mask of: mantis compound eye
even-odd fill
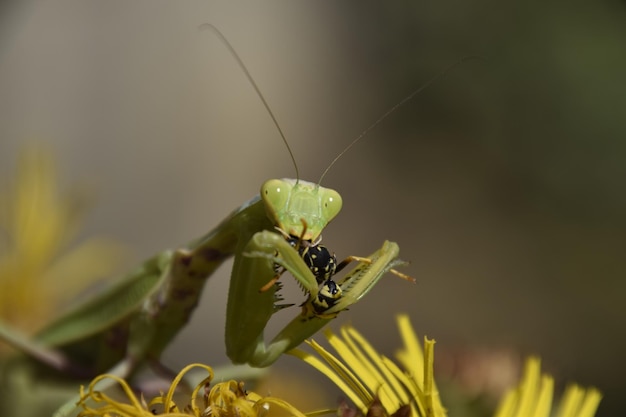
[[[321,209],[324,215],[328,220],[329,223],[341,210],[342,206],[342,199],[339,193],[331,189],[324,189],[321,195]]]
[[[263,200],[266,207],[270,207],[282,209],[287,203],[292,186],[291,184],[283,180],[273,179],[265,182],[261,188],[260,195]],[[270,214],[275,215],[275,212]]]

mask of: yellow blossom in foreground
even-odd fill
[[[446,412],[441,403],[433,377],[434,341],[426,339],[422,348],[407,316],[398,316],[398,323],[404,346],[396,355],[403,369],[377,351],[352,326],[342,326],[340,337],[329,330],[325,336],[340,358],[336,357],[314,341],[307,341],[319,357],[298,349],[289,352],[317,369],[333,381],[348,397],[363,415],[369,417],[445,417]],[[137,398],[125,381],[113,375],[102,375],[93,380],[86,393],[81,386],[81,399],[78,404],[83,410],[78,417],[120,417],[151,416],[180,417],[184,416],[229,417],[263,417],[276,410],[284,410],[288,415],[300,417],[327,414],[329,410],[304,414],[283,400],[245,391],[241,382],[231,381],[216,384],[209,390],[214,371],[208,366],[196,364],[187,367],[177,376],[167,392],[146,402]],[[521,382],[504,396],[494,416],[499,417],[594,417],[601,398],[600,392],[593,388],[584,389],[574,385],[568,387],[555,413],[552,408],[554,381],[549,375],[541,374],[539,359],[531,357],[527,360]],[[210,375],[197,385],[182,408],[173,401],[174,392],[185,374],[194,367],[205,369]],[[113,380],[121,386],[127,398],[126,402],[115,400],[96,389],[96,385],[106,379]],[[354,416],[354,411],[341,406],[337,414],[341,417]]]
[[[62,195],[59,189],[56,165],[51,155],[40,148],[34,147],[24,150],[18,164],[17,175],[8,188],[0,197],[0,318],[25,332],[31,332],[46,322],[59,307],[96,278],[108,277],[115,272],[126,251],[122,246],[110,240],[101,238],[91,238],[71,248],[67,247],[78,231],[83,212],[77,199]]]
[[[288,415],[299,417],[306,416],[288,403],[278,398],[270,397],[263,397],[253,392],[244,390],[242,382],[238,382],[233,380],[216,384],[209,389],[209,385],[213,377],[213,370],[208,366],[200,364],[193,364],[184,368],[177,376],[172,383],[166,394],[162,394],[154,398],[147,403],[142,398],[138,399],[126,382],[117,376],[107,374],[101,375],[93,380],[86,391],[81,386],[81,398],[78,404],[83,410],[77,416],[82,417],[135,417],[144,416],[181,417],[185,416],[208,417],[263,417],[276,408],[286,411]],[[196,386],[188,400],[181,408],[173,399],[176,389],[187,372],[196,367],[205,369],[210,375]],[[97,390],[95,385],[107,379],[113,380],[119,384],[126,396],[127,402],[118,401]]]
[[[566,390],[555,414],[551,412],[554,386],[553,377],[540,373],[540,362],[538,358],[532,357],[526,361],[523,377],[519,385],[505,394],[496,412],[495,417],[547,417],[553,415],[557,417],[593,417],[601,399],[601,393],[595,388],[584,389],[576,385],[570,385]]]
[[[325,332],[326,337],[341,359],[334,356],[315,341],[306,341],[324,361],[309,353],[295,348],[289,353],[300,358],[324,374],[337,385],[365,416],[372,405],[381,406],[385,415],[404,414],[403,407],[409,406],[413,417],[419,416],[438,417],[446,416],[446,411],[440,401],[433,375],[434,351],[434,340],[425,339],[423,351],[406,315],[398,317],[398,324],[404,343],[404,349],[398,353],[398,357],[404,368],[403,371],[390,359],[378,353],[360,333],[350,326],[342,326],[341,337],[330,331]]]
[[[342,326],[341,337],[327,330],[325,336],[340,358],[334,356],[315,341],[306,341],[320,357],[295,348],[289,353],[300,358],[321,372],[334,382],[365,416],[406,416],[406,407],[410,407],[412,417],[442,417],[447,414],[440,401],[433,377],[434,341],[425,339],[423,351],[407,316],[401,314],[397,320],[404,347],[395,355],[403,367],[402,371],[393,361],[378,353],[352,326]],[[554,383],[550,376],[540,374],[540,361],[536,358],[528,358],[523,377],[518,387],[509,391],[504,397],[494,417],[594,417],[601,398],[600,392],[593,388],[586,390],[574,385],[568,387],[555,413],[552,413],[553,387]]]

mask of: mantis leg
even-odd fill
[[[270,365],[286,350],[291,349],[291,343],[287,340],[275,338],[267,347],[264,340],[264,330],[272,315],[281,308],[275,304],[282,299],[277,293],[278,286],[274,285],[265,291],[259,291],[276,276],[275,261],[279,258],[282,264],[298,281],[307,294],[318,293],[318,285],[314,276],[298,253],[280,234],[266,230],[254,234],[239,254],[235,257],[230,284],[226,321],[226,344],[227,354],[234,363],[248,363],[253,366],[261,367]]]
[[[404,263],[396,258],[399,252],[398,244],[386,241],[380,249],[368,257],[358,261],[358,265],[337,285],[330,280],[323,284],[321,292],[315,277],[296,249],[292,246],[279,234],[267,230],[255,234],[242,251],[242,256],[236,256],[228,302],[226,333],[227,354],[234,363],[246,363],[256,367],[269,366],[283,353],[294,348],[323,327],[339,313],[355,303],[372,288],[381,277],[395,267]],[[308,295],[300,313],[266,345],[264,338],[264,329],[271,317],[280,307],[274,304],[281,299],[276,293],[277,285],[264,292],[259,291],[266,283],[274,277],[276,263],[290,272]],[[332,286],[335,296],[331,300],[325,295]]]

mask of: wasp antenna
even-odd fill
[[[396,110],[403,105],[412,99],[418,94],[429,87],[456,67],[461,64],[469,60],[476,59],[483,59],[479,56],[467,56],[458,60],[441,71],[434,76],[399,102],[390,108],[384,113],[373,123],[368,127],[357,137],[349,144],[335,157],[324,171],[320,177],[318,184],[321,184],[323,179],[336,162],[358,142]]]
[[[218,28],[209,23],[204,23],[198,29],[207,29],[212,31],[216,36],[225,46],[236,61],[239,66],[259,97],[271,118],[279,133],[288,151],[296,172],[296,181],[299,181],[299,171],[293,152],[276,118],[271,109],[246,66],[231,44]]]

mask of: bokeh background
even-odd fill
[[[0,8],[0,173],[5,179],[13,172],[17,156],[26,143],[40,142],[57,155],[66,184],[82,184],[97,196],[83,234],[112,236],[132,247],[137,260],[205,233],[234,208],[255,194],[264,179],[295,175],[285,147],[255,93],[222,44],[199,25],[209,22],[219,27],[241,55],[275,113],[292,146],[302,177],[315,181],[341,149],[394,104],[458,59],[474,54],[484,58],[461,65],[390,116],[335,165],[323,182],[343,193],[344,211],[324,234],[324,243],[341,256],[370,254],[385,238],[398,241],[416,287],[390,276],[381,281],[367,297],[336,321],[352,323],[389,354],[399,344],[392,318],[399,312],[409,312],[419,333],[438,339],[437,352],[504,351],[541,355],[545,367],[562,383],[573,380],[600,388],[605,394],[599,415],[620,415],[626,406],[623,394],[626,304],[626,186],[626,3],[615,1],[577,2],[446,1],[438,2],[363,3],[349,2],[262,2],[236,5],[212,2],[3,2]],[[168,351],[164,361],[173,368],[195,361],[224,364],[223,330],[229,266],[212,279],[193,320]],[[298,366],[294,358],[282,358],[277,367],[292,369]],[[270,389],[280,395],[280,383]]]

